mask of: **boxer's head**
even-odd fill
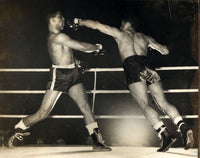
[[[138,26],[138,22],[137,18],[132,16],[126,15],[122,20],[120,29],[123,31],[128,30],[132,31],[133,33],[137,31],[136,30]]]
[[[129,30],[133,32],[134,34],[135,30],[134,27],[133,27],[131,22],[129,21],[122,20],[120,30],[124,31]]]
[[[59,30],[63,30],[64,28],[65,20],[60,11],[58,11],[52,14],[49,14],[47,19],[48,21],[49,26],[53,27],[54,28]]]

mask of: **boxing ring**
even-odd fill
[[[152,158],[160,158],[162,155],[162,158],[177,158],[197,157],[198,153],[197,148],[193,148],[187,151],[182,148],[170,148],[166,153],[160,153],[156,152],[157,148],[153,147],[122,147],[112,146],[113,150],[112,152],[93,152],[91,146],[61,146],[51,145],[47,146],[43,145],[41,146],[34,146],[18,147],[11,149],[0,148],[0,155],[2,158],[7,157],[12,157],[29,158],[35,157],[40,158],[55,158],[59,157],[86,158],[94,157],[97,158],[104,156],[105,158],[109,157],[110,158]],[[130,92],[127,90],[97,90],[97,77],[99,72],[121,72],[124,70],[121,68],[90,68],[86,72],[92,72],[94,76],[94,80],[93,89],[85,91],[89,94],[92,94],[92,111],[95,115],[95,119],[145,119],[143,115],[98,115],[95,114],[95,100],[97,94],[127,94]],[[46,90],[0,90],[0,94],[44,94]],[[179,71],[186,70],[190,71],[191,70],[199,70],[199,66],[176,66],[172,67],[162,67],[155,69],[158,71],[169,71],[174,70]],[[47,73],[51,70],[47,68],[38,69],[40,68],[34,69],[0,69],[0,72],[8,73],[17,72],[37,72],[35,73],[43,72],[47,72]],[[170,89],[164,90],[164,93],[199,93],[199,89]],[[83,118],[83,115],[51,115],[47,118],[58,119],[75,119],[79,118],[79,119]],[[19,115],[1,114],[0,118],[23,118],[28,115]],[[185,119],[197,119],[200,117],[197,115],[181,115]],[[159,118],[164,119],[169,119],[168,116],[163,115]],[[197,104],[193,106],[198,106]]]

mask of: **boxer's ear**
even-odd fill
[[[49,19],[49,20],[51,24],[54,23],[55,23],[55,19],[53,17]]]

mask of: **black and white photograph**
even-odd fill
[[[199,0],[0,0],[0,158],[7,158],[103,158],[200,158],[200,125],[199,118],[200,94],[199,90],[200,76],[199,66],[200,58],[198,45],[200,44],[199,23],[200,16],[199,9]]]

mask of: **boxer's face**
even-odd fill
[[[63,16],[61,14],[57,14],[54,18],[55,26],[56,24],[57,29],[62,30],[64,29],[65,20]]]

